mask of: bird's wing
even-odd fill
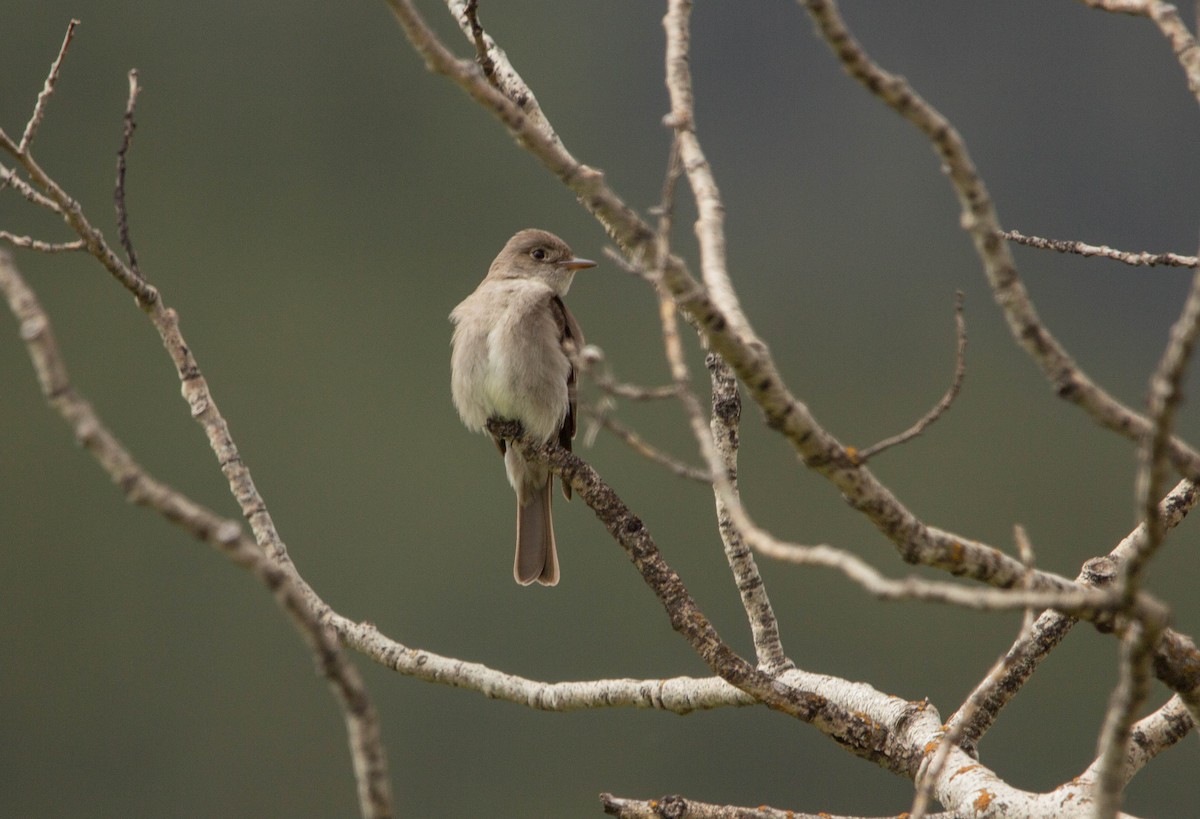
[[[584,343],[583,333],[577,321],[560,297],[556,295],[551,298],[550,306],[559,332],[559,339],[568,358],[572,362],[567,381],[568,395],[568,409],[558,436],[560,445],[570,452],[572,448],[572,441],[577,431],[577,375],[573,359],[583,349]],[[569,500],[571,496],[571,489],[565,480],[562,485],[564,496]],[[574,349],[565,349],[569,346]]]

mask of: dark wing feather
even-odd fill
[[[569,344],[573,349],[564,351],[570,360],[583,349],[584,339],[580,326],[561,298],[556,295],[551,298],[551,307],[559,332],[560,343],[566,348]],[[568,375],[568,408],[558,438],[560,445],[568,451],[572,451],[572,441],[577,431],[577,374],[573,362]],[[564,480],[562,486],[564,496],[570,501],[571,489]]]

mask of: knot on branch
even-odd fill
[[[1087,560],[1082,568],[1083,579],[1090,585],[1100,588],[1110,585],[1116,578],[1118,571],[1117,563],[1108,556],[1102,556]]]

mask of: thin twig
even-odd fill
[[[1007,240],[1030,247],[1089,257],[1097,256],[1122,262],[1132,266],[1156,266],[1195,267],[1200,265],[1200,258],[1172,253],[1129,252],[1117,250],[1106,245],[1096,246],[1077,241],[1057,240],[1025,235],[1015,230],[1001,231],[1000,235]]]
[[[73,18],[69,23],[58,53],[52,64],[42,89],[38,96],[31,116],[26,125],[18,146],[18,153],[26,153],[31,146],[43,119],[48,101],[54,92],[62,64],[74,36],[75,30],[81,21]]]
[[[138,265],[137,257],[131,241],[125,188],[126,174],[126,158],[136,125],[134,118],[137,99],[140,89],[137,70],[132,68],[128,73],[129,93],[123,119],[122,139],[117,155],[117,173],[114,194],[114,198],[120,242],[125,251],[129,266],[136,276],[143,278]]]
[[[675,385],[666,385],[654,387],[645,387],[638,385],[597,378],[595,383],[603,390],[613,396],[638,401],[654,401],[674,398],[677,391]]]
[[[684,407],[690,425],[701,446],[705,459],[709,464],[720,463],[712,444],[711,435],[700,402],[690,384],[690,372],[686,362],[676,320],[676,305],[665,289],[659,288],[659,316],[662,327],[663,343],[676,387],[677,396]],[[727,473],[722,469],[720,473],[713,476],[715,482],[728,481]]]
[[[603,253],[622,270],[650,284],[655,284],[654,275],[649,269],[639,263],[635,263],[625,256],[622,251],[612,247],[604,247]],[[645,256],[644,251],[641,255]]]
[[[685,463],[664,452],[648,442],[632,430],[613,418],[609,412],[582,405],[581,409],[584,415],[615,435],[638,454],[665,468],[677,476],[709,485],[712,479],[710,473]]]
[[[1018,549],[1018,554],[1027,571],[1026,575],[1022,582],[1024,588],[1030,587],[1034,571],[1036,567],[1036,556],[1031,543],[1023,526],[1017,523],[1014,527],[1014,539]],[[1027,608],[1024,614],[1022,627],[1019,633],[1023,634],[1031,631],[1035,618],[1035,614],[1033,608]]]
[[[0,162],[0,191],[7,187],[11,186],[28,201],[33,204],[57,214],[63,213],[61,207],[53,200],[37,191],[29,183],[17,176],[15,167],[10,169]],[[17,153],[17,147],[0,128],[0,147],[10,151],[15,156],[22,156]]]
[[[676,388],[674,384],[652,387],[647,387],[618,381],[606,365],[603,351],[595,345],[586,345],[577,357],[578,369],[609,396],[624,398],[639,401],[663,400],[676,397]],[[618,256],[622,263],[628,264],[624,257]]]
[[[1152,647],[1158,635],[1143,622],[1135,620],[1129,623],[1121,643],[1118,682],[1111,696],[1104,724],[1100,733],[1098,759],[1095,765],[1095,819],[1110,819],[1119,813],[1122,793],[1126,780],[1123,773],[1129,739],[1138,708],[1148,695],[1151,678]]]
[[[494,87],[499,87],[495,77],[495,65],[488,52],[488,47],[484,39],[485,33],[478,19],[478,0],[467,0],[464,12],[464,16],[469,26],[476,50],[476,60],[482,70],[484,75]]]
[[[980,684],[976,687],[947,723],[945,731],[925,769],[917,778],[918,785],[910,813],[912,819],[923,819],[927,814],[937,782],[943,771],[952,747],[961,747],[961,739],[964,729],[994,696],[996,688],[1002,683],[1005,673],[1013,660],[1014,652],[1009,651],[995,662]],[[1014,534],[1022,560],[1030,571],[1024,584],[1027,588],[1034,562],[1034,552],[1023,527],[1017,524],[1014,528]],[[1033,623],[1033,610],[1027,606],[1016,643],[1017,647],[1026,645],[1032,637]]]
[[[16,247],[29,249],[44,253],[55,253],[77,251],[86,249],[83,240],[77,240],[69,242],[56,243],[35,239],[29,236],[13,234],[7,231],[0,230],[0,241],[5,241]]]
[[[588,345],[573,358],[576,367],[606,394],[593,405],[581,403],[580,409],[590,422],[583,438],[588,446],[592,446],[599,428],[607,429],[642,456],[663,466],[677,476],[707,484],[712,482],[709,473],[684,463],[651,444],[631,429],[611,416],[615,407],[614,396],[639,401],[659,400],[676,397],[677,387],[673,384],[660,387],[644,387],[617,381],[604,363],[604,352],[594,345]]]
[[[861,464],[890,447],[903,443],[919,435],[928,427],[939,419],[950,407],[961,390],[966,370],[966,355],[967,338],[964,314],[964,293],[957,290],[955,300],[956,350],[955,366],[951,384],[937,404],[911,427],[902,433],[883,440],[857,453],[857,459]]]

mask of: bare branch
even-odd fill
[[[554,682],[533,680],[476,663],[401,644],[384,635],[373,624],[356,622],[332,612],[327,620],[346,644],[395,672],[428,682],[446,685],[541,711],[558,712],[626,707],[658,710],[682,715],[722,707],[743,707],[759,705],[758,700],[718,677],[699,678],[679,677],[664,679],[608,679]]]
[[[360,807],[364,817],[387,817],[392,815],[390,786],[377,715],[358,671],[345,656],[334,634],[313,611],[295,580],[264,554],[253,540],[243,534],[240,523],[223,518],[161,482],[145,471],[99,418],[91,405],[73,388],[45,312],[4,251],[0,250],[0,288],[17,320],[46,400],[71,428],[78,442],[87,449],[131,502],[149,508],[225,554],[234,563],[247,570],[269,589],[313,650],[320,672],[326,677],[341,706],[347,726],[359,792]]]
[[[1160,517],[1156,500],[1166,479],[1168,447],[1181,394],[1181,383],[1200,328],[1200,274],[1197,270],[1180,316],[1172,327],[1169,340],[1158,367],[1151,380],[1150,415],[1153,425],[1139,450],[1138,499],[1146,534],[1129,550],[1119,578],[1119,587],[1126,600],[1132,600],[1140,588],[1142,574],[1164,539],[1167,529]],[[1104,818],[1116,814],[1126,779],[1123,775],[1133,723],[1138,710],[1148,694],[1154,651],[1167,621],[1143,620],[1129,624],[1122,641],[1121,663],[1118,684],[1112,695],[1100,741],[1100,752],[1096,767],[1096,781],[1100,802],[1097,815]]]
[[[864,463],[872,457],[893,446],[904,443],[919,435],[928,427],[942,416],[951,406],[961,389],[966,370],[966,362],[965,358],[967,339],[963,305],[964,297],[963,291],[958,291],[955,298],[956,348],[955,368],[951,383],[946,392],[934,407],[911,427],[904,432],[886,439],[857,453],[857,461]]]
[[[69,23],[58,53],[50,68],[42,90],[38,95],[32,115],[27,123],[18,146],[18,153],[25,153],[30,148],[42,121],[48,101],[54,92],[62,64],[72,41],[75,30],[81,21],[73,18]]]
[[[488,431],[518,447],[526,459],[546,463],[553,472],[559,475],[591,509],[632,562],[665,609],[673,629],[681,635],[714,673],[769,707],[816,726],[849,751],[894,772],[911,777],[914,773],[920,753],[881,721],[865,720],[862,714],[852,712],[831,697],[784,683],[782,675],[772,674],[751,665],[726,644],[692,598],[679,576],[665,561],[645,525],[589,465],[553,441],[543,444],[524,436],[519,423],[493,419],[488,422]]]
[[[87,252],[94,256],[115,278],[133,294],[154,325],[175,365],[184,395],[196,420],[203,428],[244,517],[249,521],[258,542],[280,566],[290,573],[316,612],[323,613],[327,608],[300,577],[292,565],[265,503],[254,484],[187,342],[180,331],[178,315],[163,304],[157,289],[117,255],[99,230],[92,226],[79,203],[65,192],[28,154],[17,154],[15,144],[0,130],[0,148],[12,154],[29,174],[30,178],[49,194],[52,206],[59,211],[81,239]],[[131,81],[131,103],[135,96],[135,81]]]
[[[1014,230],[1000,232],[1002,237],[1018,244],[1040,249],[1048,249],[1063,253],[1079,255],[1086,257],[1097,256],[1122,262],[1132,266],[1156,266],[1195,267],[1200,265],[1200,258],[1170,253],[1129,252],[1117,250],[1106,245],[1096,246],[1077,241],[1057,240],[1025,235]]]
[[[678,333],[676,318],[676,305],[665,288],[659,287],[659,312],[663,330],[664,347],[687,419],[711,473],[721,531],[727,559],[751,626],[759,667],[771,669],[790,667],[781,645],[777,620],[751,552],[743,543],[740,532],[729,516],[727,499],[735,497],[736,490],[729,467],[717,450],[709,423],[705,420],[702,406],[690,385],[690,375]]]
[[[984,734],[994,723],[1000,712],[1016,695],[1035,672],[1043,659],[1060,644],[1077,621],[1074,617],[1055,611],[1044,611],[1007,651],[1001,665],[993,670],[976,688],[969,697],[974,706],[968,711],[959,711],[947,723],[956,731],[957,745],[973,756],[978,755],[978,744]]]

